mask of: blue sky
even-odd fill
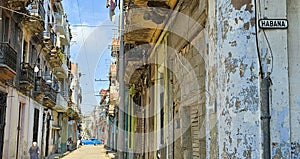
[[[107,89],[109,85],[109,81],[103,82],[96,82],[95,79],[99,79],[108,80],[108,75],[110,62],[110,54],[109,45],[111,45],[111,41],[112,37],[116,32],[117,24],[110,21],[109,16],[109,9],[105,7],[106,0],[63,0],[63,6],[68,18],[69,22],[71,25],[71,32],[73,37],[71,41],[71,57],[72,61],[78,63],[80,71],[83,75],[80,80],[81,88],[82,86],[83,101],[81,105],[81,109],[83,114],[89,114],[93,110],[95,106],[99,104],[100,96],[96,96],[101,88]]]

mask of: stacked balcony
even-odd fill
[[[56,74],[55,73],[56,77],[61,78],[67,78],[68,76],[68,67],[66,62],[63,62],[61,66],[62,67],[57,67],[55,68]]]
[[[32,17],[26,19],[23,23],[25,26],[25,28],[34,34],[41,34],[45,29],[44,27],[45,11],[43,4],[40,0],[35,0],[29,5],[28,10],[29,12]]]
[[[56,32],[59,33],[59,37],[62,45],[68,45],[70,40],[70,37],[68,29],[68,25],[67,20],[64,14],[62,13],[64,12],[55,12],[55,16],[56,22],[55,24]]]
[[[65,98],[62,93],[57,93],[56,104],[55,109],[59,112],[65,112],[68,108],[68,102]]]
[[[16,74],[16,68],[17,56],[17,52],[11,47],[9,43],[2,43],[4,42],[0,43],[0,78],[3,80],[8,80],[13,78]]]
[[[45,94],[44,96],[45,88],[45,83],[46,83],[44,79],[43,79],[41,75],[41,70],[37,75],[35,79],[35,83],[33,92],[34,98],[38,101],[44,98]]]
[[[60,49],[54,48],[46,55],[46,58],[49,62],[52,68],[56,68],[61,67],[64,59],[64,55],[61,51]]]
[[[34,72],[33,68],[28,64],[30,63],[21,63],[20,77],[19,81],[21,90],[20,88],[20,90],[27,91],[31,90],[34,86]]]
[[[51,108],[55,106],[56,104],[57,93],[55,89],[54,91],[54,88],[51,87],[51,84],[45,84],[45,90],[44,94],[45,94],[43,102],[44,102],[43,104],[48,107]]]
[[[46,47],[44,48],[48,48],[49,51],[51,51],[49,50],[55,46],[55,42],[56,36],[53,29],[52,29],[50,25],[48,25],[46,29],[43,33],[43,41]]]
[[[6,1],[9,8],[17,11],[25,11],[26,9],[26,5],[28,4],[29,0],[9,0],[7,1]]]

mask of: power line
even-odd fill
[[[43,22],[45,21],[41,19],[34,16],[29,15],[25,13],[14,10],[0,5],[0,8],[10,11],[17,14],[23,15],[27,17],[32,18],[36,20],[43,21]]]
[[[83,45],[84,53],[87,65],[88,72],[89,78],[89,80],[91,76],[89,62],[88,61],[86,48],[85,45],[85,40],[83,36],[83,31],[81,27],[81,36],[83,41]],[[79,17],[80,24],[82,25],[82,20],[80,8],[79,1],[77,0],[77,4]]]

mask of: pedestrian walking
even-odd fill
[[[72,146],[73,142],[71,138],[72,137],[68,138],[66,143],[67,147],[67,151],[71,151],[72,150]]]
[[[78,137],[77,144],[77,149],[79,149],[81,144],[81,137]]]
[[[37,142],[33,142],[32,145],[29,150],[30,158],[31,159],[38,159],[39,157],[39,147],[37,146]]]

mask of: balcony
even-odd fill
[[[42,73],[40,71],[37,76],[35,78],[34,82],[34,86],[33,95],[36,100],[40,100],[44,98],[45,94],[44,95],[46,85],[46,81],[42,78],[40,74]]]
[[[25,11],[26,9],[26,4],[30,1],[28,0],[8,0],[7,3],[9,4],[7,4],[9,8],[17,11]]]
[[[56,98],[57,94],[56,91],[52,88],[50,84],[46,84],[45,87],[45,91],[44,95],[45,93],[43,104],[46,106],[51,108],[55,106],[56,104],[56,100],[57,96]]]
[[[64,55],[61,51],[60,49],[55,48],[51,50],[46,56],[46,58],[49,62],[52,68],[54,68],[61,67],[64,59]]]
[[[68,108],[68,103],[66,99],[66,98],[63,97],[62,93],[57,93],[56,104],[57,105],[53,108],[59,112],[65,112]]]
[[[45,14],[45,10],[41,1],[37,0],[35,0],[30,4],[28,8],[29,8],[28,11],[31,16],[35,18],[28,18],[23,21],[23,25],[24,24],[26,29],[33,33],[39,33],[37,34],[43,33],[41,32],[45,30],[44,26]]]
[[[44,96],[45,88],[45,83],[46,83],[44,79],[42,78],[40,74],[42,73],[38,73],[37,77],[35,78],[35,82],[33,94],[34,98],[38,101],[44,98],[45,94]]]
[[[45,48],[53,48],[53,47],[55,44],[55,33],[51,32],[53,31],[48,31],[51,30],[49,26],[48,30],[46,29],[43,33],[43,39],[44,43],[47,47]]]
[[[42,1],[36,0],[32,2],[31,6],[31,10],[29,11],[32,17],[33,16],[34,16],[42,20],[45,20],[45,11]]]
[[[16,75],[16,68],[17,56],[17,52],[7,43],[2,43],[4,42],[0,43],[0,78],[3,80],[8,80],[12,78]]]
[[[61,66],[62,67],[58,67],[54,68],[56,72],[56,77],[61,78],[67,78],[68,76],[68,67],[66,63],[67,62],[63,62]]]
[[[61,12],[55,12],[55,19],[56,23],[55,24],[55,28],[56,32],[59,32],[60,34],[60,39],[63,45],[65,45],[69,44],[70,38],[68,28],[69,24],[67,22],[66,16]]]
[[[20,89],[26,91],[27,91],[31,90],[34,86],[34,73],[33,68],[28,64],[30,63],[21,63],[20,77],[19,81],[20,85]]]
[[[63,11],[63,6],[61,1],[63,0],[54,0],[54,5],[56,10],[59,11]]]

